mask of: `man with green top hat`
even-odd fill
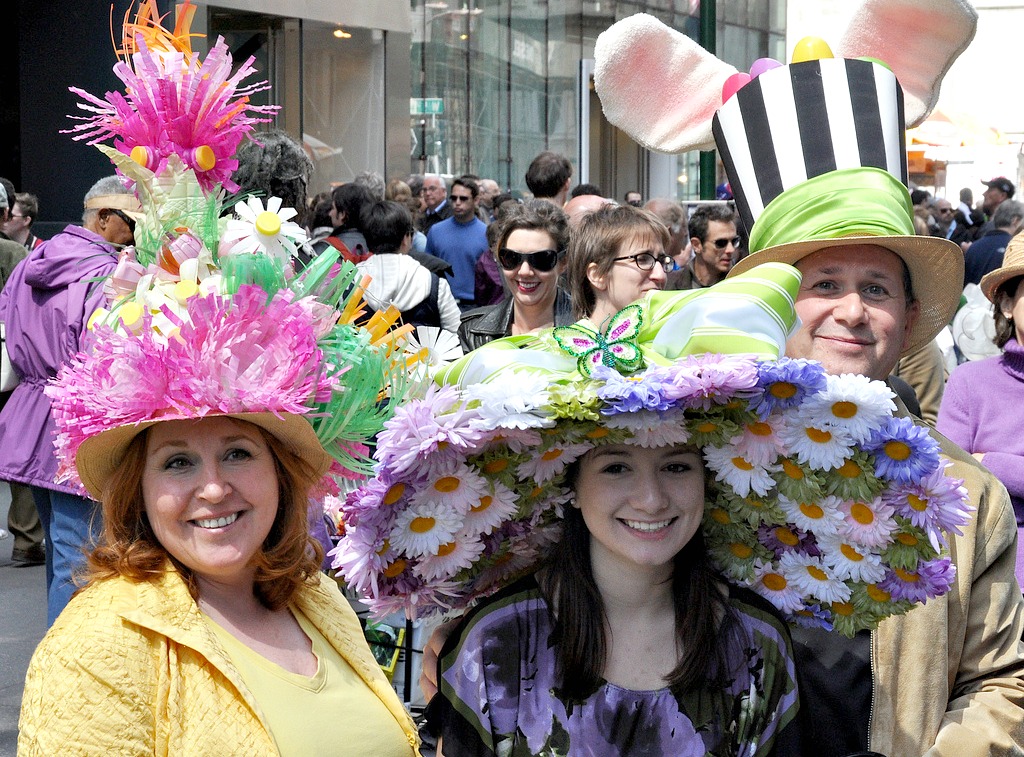
[[[636,16],[616,24],[597,41],[595,82],[608,119],[646,145],[666,152],[708,147],[711,134],[721,153],[744,225],[750,229],[749,256],[733,267],[732,276],[771,260],[796,265],[803,277],[795,308],[802,323],[786,344],[787,357],[819,360],[831,374],[855,373],[886,380],[900,356],[930,342],[955,313],[962,281],[963,256],[957,246],[941,238],[914,236],[903,123],[923,120],[934,103],[943,72],[973,37],[977,14],[962,0],[869,0],[841,42],[845,57],[834,57],[822,40],[802,41],[791,65],[759,59],[748,74],[736,72],[650,17]],[[1006,489],[973,458],[920,422],[941,445],[948,475],[962,479],[975,511],[973,520],[949,545],[957,573],[951,592],[852,640],[819,630],[795,629],[806,754],[843,755],[868,750],[888,755],[1018,755],[1024,753],[1024,604],[1014,575],[1016,527]],[[659,102],[637,101],[650,91],[659,92]],[[644,90],[635,88],[636,70],[643,74]],[[649,51],[650,61],[637,60],[637,51]],[[898,414],[909,415],[898,400]]]

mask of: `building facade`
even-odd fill
[[[700,0],[216,0],[200,3],[193,29],[213,40],[223,35],[238,60],[255,55],[257,68],[274,86],[267,96],[282,107],[276,126],[303,140],[316,165],[311,194],[370,169],[389,177],[426,172],[454,175],[468,172],[495,179],[505,188],[525,191],[525,169],[537,153],[547,148],[568,155],[575,168],[575,180],[597,183],[607,195],[620,199],[628,189],[645,195],[696,199],[698,155],[666,156],[646,152],[604,119],[591,81],[595,38],[616,20],[643,11],[697,39],[699,30]],[[110,71],[114,58],[108,26],[130,8],[129,0],[84,0],[43,13],[37,1],[18,0],[18,23],[3,32],[8,62],[17,61],[18,86],[1,93],[0,137],[15,145],[0,161],[0,174],[12,177],[19,188],[40,194],[43,220],[75,220],[84,190],[110,167],[99,153],[58,133],[76,107],[69,85],[99,92],[121,87]],[[744,71],[758,57],[785,58],[786,0],[716,0],[718,56]],[[161,12],[172,12],[172,0],[157,0]],[[72,175],[60,169],[69,164],[78,168]]]

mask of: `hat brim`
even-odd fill
[[[731,270],[729,275],[741,273],[765,262],[781,262],[793,265],[809,255],[820,250],[857,245],[873,245],[889,250],[901,258],[909,270],[915,298],[919,304],[919,315],[910,335],[909,342],[903,354],[908,354],[928,343],[950,322],[959,304],[963,286],[964,256],[959,246],[943,238],[913,235],[901,236],[854,236],[831,239],[799,241],[766,248],[739,261]]]
[[[1003,267],[1001,267],[989,272],[980,281],[979,285],[986,298],[994,304],[996,304],[995,297],[998,288],[1008,281],[1019,276],[1024,276],[1024,263]]]
[[[171,420],[202,420],[194,416],[164,416],[157,419],[117,427],[101,433],[82,442],[75,456],[76,467],[81,481],[93,499],[100,501],[105,487],[111,475],[122,462],[132,440],[150,426]],[[265,430],[281,442],[316,471],[318,478],[326,474],[333,461],[321,445],[311,424],[302,415],[288,414],[279,415],[268,413],[241,413],[211,414],[202,417],[229,417],[249,422]]]

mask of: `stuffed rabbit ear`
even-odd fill
[[[698,149],[711,151],[715,146],[711,128],[713,115],[722,104],[722,85],[736,70],[700,47],[696,42],[647,14],[636,14],[614,24],[597,38],[595,52],[595,85],[607,119],[643,146],[660,152],[675,153]]]
[[[948,69],[974,38],[978,17],[968,0],[865,0],[835,50],[838,58],[872,57],[886,63],[895,74],[904,92],[906,128],[913,128],[929,115],[937,102],[941,81]]]

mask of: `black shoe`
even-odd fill
[[[43,547],[39,545],[35,545],[24,550],[16,549],[12,551],[12,562],[15,566],[22,567],[36,566],[45,564],[45,551]]]

